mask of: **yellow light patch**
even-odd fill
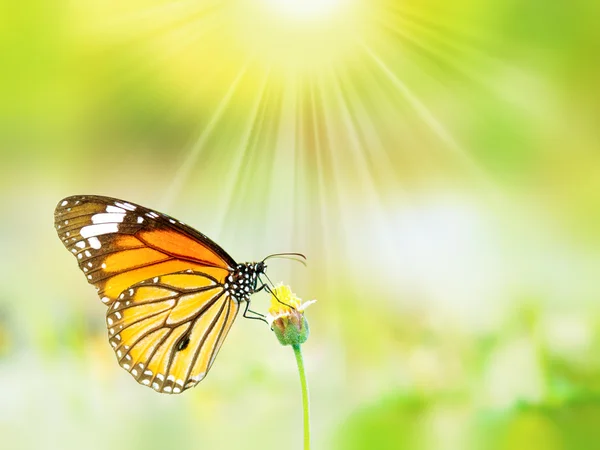
[[[360,44],[357,38],[366,26],[368,15],[364,14],[367,2],[356,0],[258,0],[249,2],[240,0],[232,3],[228,12],[231,22],[233,45],[242,49],[243,54],[252,55],[266,67],[272,68],[279,73],[291,71],[296,75],[323,72],[323,66],[336,61],[354,57]]]
[[[178,299],[177,304],[170,314],[167,320],[167,324],[171,325],[179,323],[184,320],[189,320],[200,311],[217,295],[222,291],[223,287],[218,287],[197,293],[183,296]],[[207,315],[206,311],[203,315]]]

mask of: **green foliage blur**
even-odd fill
[[[56,0],[0,3],[0,448],[13,449],[301,448],[302,430],[299,382],[291,349],[280,345],[266,325],[238,318],[207,379],[181,396],[160,395],[138,384],[118,366],[106,338],[103,306],[53,231],[53,209],[61,198],[75,194],[101,194],[125,199],[172,214],[214,239],[238,261],[260,260],[273,252],[302,252],[308,256],[308,268],[287,260],[269,260],[269,277],[290,285],[303,300],[319,299],[307,312],[312,335],[303,348],[310,389],[315,449],[506,450],[591,450],[600,448],[600,231],[600,2],[581,0],[571,2],[338,0],[332,14],[343,22],[338,31],[324,17],[277,16],[266,1],[149,0],[69,2]],[[268,295],[256,294],[252,309],[267,312]],[[284,29],[283,49],[272,47]]]

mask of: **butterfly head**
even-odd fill
[[[239,301],[248,301],[251,295],[257,291],[257,287],[260,275],[265,273],[266,265],[264,262],[254,262],[250,263],[238,264],[232,273],[227,278],[225,286],[231,296]]]

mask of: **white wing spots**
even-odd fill
[[[89,268],[92,268],[93,266],[94,265],[90,262],[87,263],[89,264],[87,264]]]
[[[90,225],[83,227],[80,231],[80,235],[84,238],[88,238],[106,234],[114,233],[118,232],[118,224],[114,223],[104,223],[100,224]]]
[[[126,363],[125,363],[121,366],[127,370],[131,369],[130,368],[130,365]]]
[[[181,388],[177,387],[174,387],[173,389],[173,393],[179,393],[181,392]]]
[[[157,382],[154,382],[152,385],[152,387],[156,390],[158,390],[160,386]]]
[[[196,385],[197,383],[194,381],[189,381],[185,386],[186,389],[190,388]]]
[[[146,375],[150,376],[154,373],[150,370],[146,370],[144,373],[144,375]]]
[[[110,317],[108,317],[107,320],[107,322],[109,326],[112,325],[114,324],[112,323],[114,323],[112,318]]]
[[[159,279],[159,277],[155,277],[154,279],[153,277],[153,283],[158,283]]]
[[[163,388],[164,392],[170,393],[172,391],[172,387],[170,386],[166,386]]]
[[[177,223],[176,222],[175,220],[171,219],[169,219],[169,222],[173,224]]]
[[[133,376],[137,377],[138,373],[139,372],[135,369],[131,369],[133,370],[131,372]]]
[[[69,237],[70,236],[70,232],[66,232],[66,237]]]
[[[116,353],[119,359],[120,358],[122,357],[122,352],[121,350],[117,350]]]
[[[121,304],[121,303],[117,301],[117,302],[114,303],[112,308],[115,310],[119,308]]]
[[[84,258],[83,257],[83,255],[84,254],[81,253],[77,254],[77,258],[80,259]],[[77,250],[73,249],[74,252],[77,252],[75,251]]]
[[[115,314],[116,318],[120,320],[122,318],[122,314],[120,312],[116,312]]]
[[[89,258],[90,256],[91,258],[91,252],[89,250],[85,250],[84,255],[85,253],[85,256]]]
[[[106,263],[102,263],[101,267],[102,269],[106,269],[107,265],[106,267]]]
[[[174,374],[173,376],[172,374],[167,377],[167,382],[172,381],[176,380],[175,379]]]
[[[133,288],[130,288],[128,292],[130,297],[133,296],[134,292],[135,292]]]
[[[123,202],[115,202],[115,204],[117,207],[125,209],[131,211],[135,211],[136,209],[136,207],[135,206],[130,204],[131,203]]]
[[[68,225],[69,224],[69,220],[65,220],[64,223],[66,225]]]
[[[195,383],[197,383],[201,381],[205,376],[205,374],[207,373],[203,372],[196,377],[191,377],[190,380],[191,381]]]
[[[82,269],[84,272],[88,272],[88,268],[87,267],[83,267]]]
[[[159,215],[156,213],[152,211],[151,211],[147,213],[146,212],[146,216],[154,219],[159,218]]]
[[[101,244],[98,238],[96,237],[92,237],[88,239],[88,244],[89,242],[90,247],[97,250],[101,248]]]
[[[120,213],[100,213],[92,216],[91,218],[93,224],[121,223],[124,219],[126,214],[124,213],[118,214]]]
[[[65,200],[61,202],[61,206],[65,206],[69,203],[67,202],[69,201]]]
[[[115,348],[119,345],[118,344],[114,339],[113,341],[109,341],[111,342],[111,346],[114,348]]]
[[[139,216],[137,218],[137,223],[139,224],[143,223],[144,219],[143,217]]]
[[[76,243],[75,246],[81,249],[85,248],[85,241],[80,241]]]
[[[125,209],[116,206],[110,205],[109,204],[106,208],[106,212],[109,213],[124,213],[126,212]]]
[[[148,379],[143,379],[142,382],[145,385],[150,385],[150,380]]]

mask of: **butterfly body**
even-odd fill
[[[266,267],[264,262],[238,263],[219,246],[203,234],[169,216],[138,205],[114,198],[97,196],[72,196],[60,201],[55,211],[55,227],[63,244],[76,258],[89,283],[94,285],[102,302],[108,306],[106,317],[109,340],[120,365],[140,383],[163,393],[179,393],[199,383],[209,370],[242,304],[249,305],[251,295],[262,288],[258,282]]]
[[[266,267],[262,261],[257,263],[247,263],[236,266],[235,271],[227,277],[226,282],[224,286],[232,297],[238,301],[249,301],[251,295],[257,291],[258,276],[264,272]]]

